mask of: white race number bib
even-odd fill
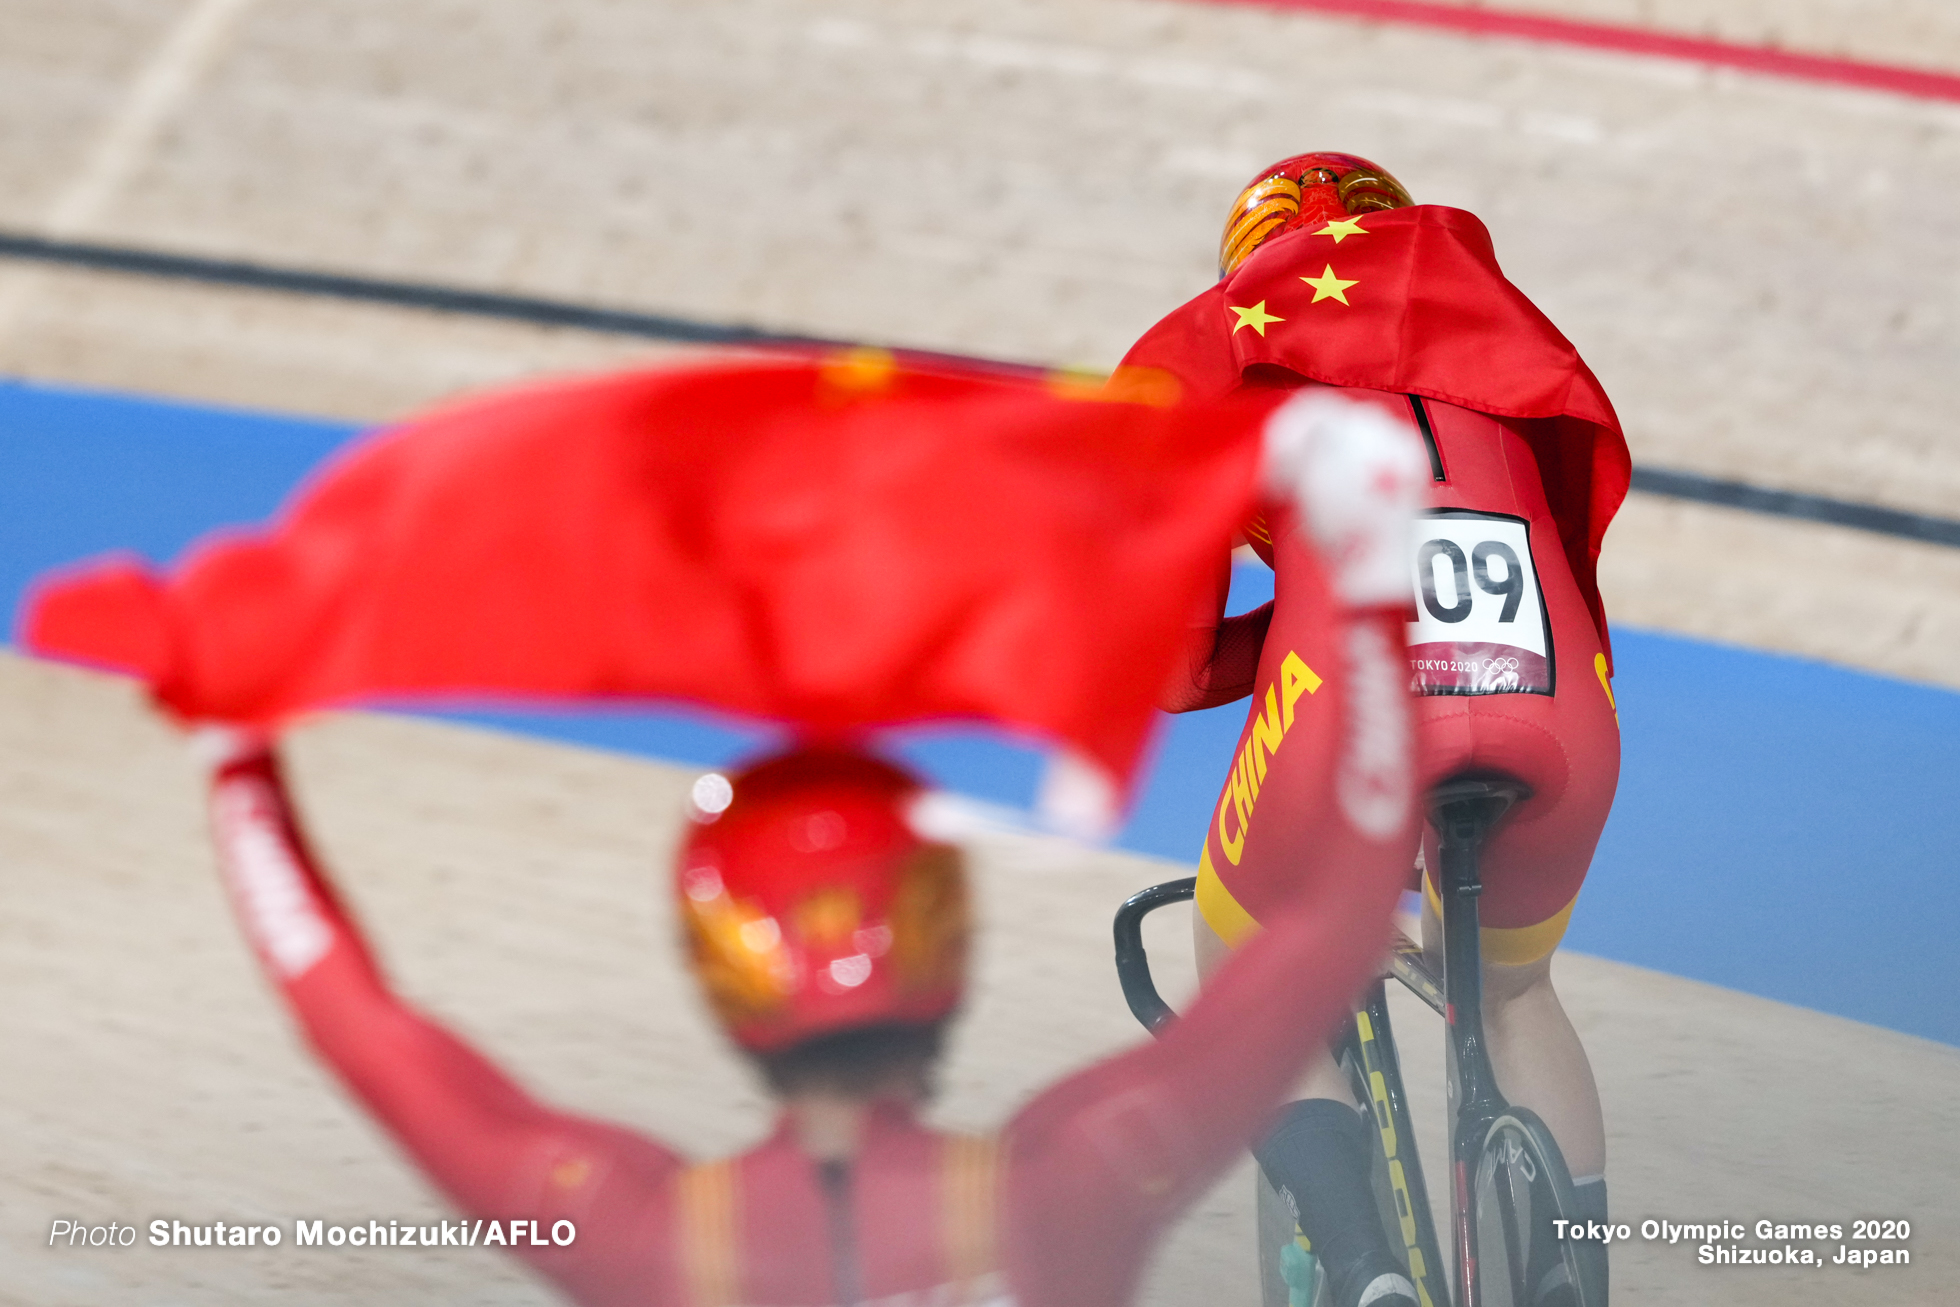
[[[1437,510],[1416,520],[1412,564],[1417,619],[1407,627],[1412,690],[1425,694],[1553,693],[1554,682],[1551,635],[1531,550],[1528,523],[1514,516],[1461,510]]]

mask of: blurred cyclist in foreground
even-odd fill
[[[693,1164],[669,1144],[539,1104],[512,1079],[393,991],[311,850],[266,732],[211,726],[202,735],[223,882],[263,966],[318,1053],[490,1244],[504,1245],[575,1300],[592,1304],[790,1305],[1020,1303],[1027,1307],[1126,1303],[1167,1225],[1264,1129],[1346,997],[1377,961],[1415,832],[1408,702],[1401,682],[1402,545],[1422,489],[1421,447],[1391,424],[1337,399],[1283,405],[1239,437],[1261,441],[1268,520],[1305,560],[1293,574],[1314,631],[1299,650],[1315,685],[1287,707],[1301,728],[1278,747],[1311,780],[1297,800],[1320,841],[1265,931],[1214,976],[1202,999],[1165,1036],[1055,1084],[987,1137],[954,1136],[921,1122],[948,1020],[959,1006],[968,947],[967,889],[961,855],[917,824],[921,786],[903,771],[853,746],[811,743],[695,787],[691,822],[672,865],[674,897],[702,990],[735,1045],[754,1063],[782,1109],[771,1137],[736,1159]],[[835,531],[881,533],[935,490],[932,475],[892,486],[888,502],[874,492],[894,467],[903,475],[940,438],[968,462],[956,509],[989,474],[975,463],[988,439],[1011,465],[1052,468],[1077,429],[1105,434],[1080,446],[1092,475],[1065,480],[1051,519],[1069,532],[1096,506],[1100,487],[1171,456],[1186,430],[1183,414],[910,376],[876,378],[842,392],[820,369],[758,368],[753,375],[658,376],[522,396],[481,412],[437,414],[423,431],[383,437],[323,480],[269,541],[217,544],[166,584],[112,565],[55,586],[31,619],[29,641],[42,652],[142,670],[163,699],[187,717],[340,701],[377,684],[572,684],[567,667],[594,660],[591,680],[617,693],[631,651],[653,672],[635,684],[647,693],[681,683],[676,644],[705,638],[682,609],[655,606],[645,630],[620,631],[621,595],[644,594],[655,563],[634,564],[637,592],[593,580],[622,551],[672,537],[693,567],[711,546],[723,516],[786,489],[775,458],[829,439],[830,474],[795,485],[787,517],[773,501],[728,541],[729,566],[751,567],[769,531],[777,568],[841,539],[811,526],[832,483],[848,490]],[[861,620],[800,643],[799,627],[757,622],[772,567],[743,574],[766,657],[741,665],[806,720],[849,697],[863,659],[837,659],[837,644],[870,629]],[[1002,712],[1071,684],[1034,580],[1009,569],[946,615],[990,633],[986,647],[1000,657],[1017,631],[1029,670]],[[698,410],[722,416],[699,438],[713,443],[712,484],[684,483],[699,466],[633,482],[624,535],[565,516],[563,504],[597,502],[646,465],[650,412],[672,425]],[[525,593],[507,630],[512,645],[453,639],[457,613],[498,606],[550,546],[579,564]],[[867,691],[883,693],[895,676],[938,685],[971,663],[957,634],[939,633]],[[594,585],[597,652],[539,618],[569,575]],[[1147,721],[1148,699],[1176,643],[1185,592],[1134,680],[1135,703],[1103,701],[1105,713]],[[1245,493],[1245,465],[1223,480],[1232,502],[1187,534],[1188,575]],[[470,489],[486,464],[507,468],[524,493],[483,521],[484,495]],[[1026,413],[1013,433],[947,429],[975,407]],[[837,569],[820,567],[761,613],[830,620],[795,607]],[[1124,682],[1098,641],[1081,665],[1083,694]],[[993,566],[978,534],[1014,507],[994,501],[977,517],[957,560]],[[794,701],[790,668],[820,665],[836,671],[820,695]],[[451,609],[423,630],[361,617],[399,600],[399,624],[413,626],[431,594]],[[1169,473],[1143,477],[1130,503],[1177,505]],[[511,560],[492,585],[482,585],[470,560],[493,552]],[[941,540],[947,509],[909,517],[922,541]],[[946,581],[904,595],[898,616],[945,594]],[[395,550],[373,579],[358,541]],[[886,429],[903,425],[913,458],[895,462]],[[1165,574],[1138,577],[1138,604],[1163,589]],[[621,440],[577,442],[615,416]],[[721,591],[673,586],[705,611]],[[898,564],[874,553],[871,576],[891,582]],[[541,663],[516,667],[541,629]],[[781,547],[786,529],[807,533],[799,553]],[[704,496],[736,485],[721,515]]]

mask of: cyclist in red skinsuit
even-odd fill
[[[1342,392],[1420,430],[1431,452],[1434,513],[1421,525],[1409,653],[1425,787],[1454,776],[1499,773],[1525,780],[1533,794],[1498,830],[1481,857],[1486,1019],[1499,1081],[1510,1099],[1535,1109],[1555,1132],[1586,1201],[1604,1218],[1604,1133],[1589,1063],[1551,985],[1549,969],[1613,800],[1620,757],[1604,624],[1592,572],[1599,536],[1625,488],[1625,449],[1607,404],[1576,355],[1498,274],[1481,229],[1466,215],[1412,209],[1406,190],[1378,166],[1350,155],[1300,155],[1263,170],[1236,202],[1221,245],[1221,284],[1168,317],[1131,350],[1124,367],[1168,371],[1194,399],[1241,388],[1341,386]],[[1345,1083],[1326,1058],[1260,1158],[1275,1185],[1289,1192],[1334,1281],[1337,1307],[1363,1299],[1388,1265],[1366,1178],[1366,1144]],[[1294,600],[1293,556],[1255,519],[1245,527],[1249,544],[1275,571],[1275,603],[1248,615],[1222,618],[1229,568],[1222,567],[1211,623],[1194,631],[1188,679],[1170,688],[1160,706],[1177,712],[1254,696],[1240,757],[1251,747],[1273,686],[1286,687],[1284,662],[1316,619]],[[1228,782],[1200,860],[1197,927],[1201,958],[1239,941],[1284,895],[1313,833],[1268,796],[1248,815],[1232,802],[1243,761]],[[1434,889],[1425,878],[1425,938],[1440,940]],[[1424,831],[1425,857],[1435,865],[1434,831]]]
[[[1493,963],[1520,965],[1548,955],[1562,935],[1613,799],[1618,771],[1618,728],[1611,699],[1601,684],[1602,643],[1564,557],[1556,548],[1534,550],[1535,574],[1549,628],[1551,662],[1540,683],[1577,686],[1579,693],[1452,694],[1456,679],[1443,670],[1414,673],[1444,687],[1429,690],[1416,703],[1422,743],[1419,777],[1423,786],[1478,770],[1509,773],[1530,784],[1534,798],[1495,833],[1483,856],[1485,887],[1480,909],[1486,954]],[[1432,489],[1433,508],[1517,517],[1527,524],[1531,541],[1558,540],[1557,530],[1527,442],[1528,424],[1426,399],[1422,409],[1447,476]],[[1164,706],[1188,711],[1254,695],[1256,715],[1263,690],[1279,683],[1279,660],[1303,639],[1313,619],[1278,596],[1274,603],[1234,618],[1222,617],[1225,583],[1220,582],[1217,625],[1196,632],[1199,649],[1188,686],[1175,689]],[[1242,864],[1226,861],[1214,826],[1203,857],[1252,920],[1261,919],[1263,903],[1287,892],[1284,871],[1260,858],[1263,846],[1249,843]],[[1406,422],[1411,412],[1408,396],[1345,388],[1340,392]],[[1277,597],[1292,566],[1270,540],[1253,536],[1250,547],[1275,571]],[[1502,564],[1490,564],[1484,572],[1500,585],[1506,578]],[[1434,859],[1433,831],[1425,831],[1425,859]],[[1412,665],[1433,659],[1412,648]],[[1207,920],[1232,911],[1227,905],[1207,914]]]
[[[1273,759],[1296,778],[1292,800],[1326,854],[1287,901],[1270,904],[1262,937],[1240,950],[1166,1036],[1067,1078],[1018,1112],[996,1138],[959,1138],[917,1121],[941,1027],[961,996],[966,929],[959,854],[913,830],[916,782],[862,753],[812,749],[779,756],[722,783],[705,777],[676,864],[676,893],[697,973],[733,1040],[759,1063],[784,1108],[770,1139],[731,1162],[694,1166],[667,1144],[539,1104],[493,1064],[393,993],[305,842],[271,748],[249,735],[213,730],[212,818],[224,881],[254,949],[321,1057],[452,1201],[577,1302],[719,1306],[966,1302],[1081,1307],[1128,1302],[1163,1229],[1261,1129],[1380,951],[1379,931],[1403,879],[1414,828],[1407,704],[1400,690],[1397,552],[1407,518],[1377,511],[1370,525],[1346,528],[1342,573],[1328,581],[1305,550],[1289,578],[1315,616],[1304,646],[1321,684],[1290,712],[1305,725]],[[1416,477],[1403,470],[1403,485],[1374,490],[1412,504]],[[1337,495],[1350,513],[1369,489]],[[1290,509],[1275,515],[1284,536],[1297,521]]]

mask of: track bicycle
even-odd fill
[[[1480,850],[1503,816],[1531,793],[1520,781],[1505,779],[1456,779],[1436,786],[1428,796],[1429,817],[1439,835],[1444,964],[1440,975],[1417,944],[1398,932],[1385,968],[1334,1042],[1334,1055],[1373,1123],[1373,1178],[1380,1218],[1423,1307],[1536,1307],[1542,1300],[1605,1307],[1607,1276],[1603,1245],[1553,1238],[1553,1219],[1579,1220],[1568,1169],[1552,1136],[1536,1115],[1503,1099],[1493,1072],[1484,1034],[1478,910]],[[1451,1283],[1444,1282],[1441,1250],[1418,1154],[1386,999],[1386,978],[1399,981],[1445,1020],[1449,1056]],[[1185,878],[1144,889],[1121,905],[1114,922],[1117,972],[1131,1012],[1153,1034],[1176,1016],[1154,986],[1141,936],[1142,919],[1157,908],[1194,898],[1196,878]],[[1300,1244],[1282,1244],[1262,1255],[1262,1281],[1269,1306],[1316,1307],[1324,1300],[1311,1256]],[[1547,1269],[1532,1283],[1531,1268],[1548,1260],[1546,1246],[1556,1246]],[[1570,1294],[1556,1289],[1561,1274]]]

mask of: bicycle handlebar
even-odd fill
[[[1116,967],[1127,1005],[1140,1024],[1153,1034],[1177,1015],[1157,992],[1141,937],[1142,920],[1150,913],[1169,904],[1191,900],[1195,895],[1195,878],[1184,878],[1149,887],[1124,901],[1113,920]],[[1441,1016],[1446,1008],[1442,978],[1424,957],[1421,947],[1398,932],[1385,970]]]
[[[1116,914],[1113,926],[1116,968],[1126,1001],[1133,1015],[1153,1035],[1177,1015],[1158,993],[1150,973],[1147,955],[1141,939],[1142,920],[1151,912],[1168,904],[1191,900],[1195,894],[1196,877],[1187,877],[1146,888],[1126,900]]]
[[[1141,935],[1142,919],[1161,907],[1195,898],[1195,876],[1154,885],[1131,896],[1120,906],[1113,923],[1116,968],[1127,1005],[1137,1020],[1154,1035],[1177,1015],[1156,990]],[[1427,797],[1430,818],[1449,844],[1477,843],[1513,805],[1531,796],[1530,787],[1512,777],[1479,778],[1458,777],[1435,786]],[[1447,1008],[1442,979],[1426,962],[1419,947],[1403,938],[1392,951],[1387,971],[1440,1014]],[[1473,894],[1482,886],[1468,887]]]

